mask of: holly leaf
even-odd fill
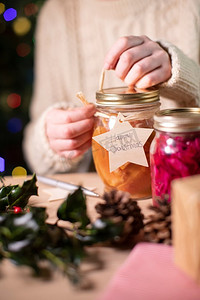
[[[0,200],[4,198],[10,193],[12,189],[16,188],[18,185],[7,185],[9,186],[4,186],[0,188]]]
[[[80,232],[75,235],[77,239],[81,241],[85,244],[90,245],[101,242],[118,239],[121,234],[123,229],[123,223],[117,224],[113,223],[111,220],[107,219],[98,219],[92,224],[91,228],[88,228],[85,232],[81,232],[84,234],[80,234]]]
[[[39,268],[38,265],[39,261],[41,258],[41,251],[48,245],[47,225],[45,222],[46,217],[45,208],[30,208],[30,212],[24,212],[17,214],[12,212],[0,214],[0,245],[2,245],[2,252],[4,253],[5,257],[11,259],[11,261],[18,265],[26,265],[31,267],[37,272]]]
[[[1,199],[0,200],[0,212],[2,212],[6,211],[6,209],[8,205],[8,197],[7,196]]]
[[[46,226],[45,221],[45,208],[30,208],[30,212],[23,212],[18,214],[12,213],[14,212],[0,214],[0,241],[3,241],[7,247],[10,243],[15,246],[15,242],[19,242],[18,247],[19,251],[26,246],[23,242],[22,244],[21,241],[26,240],[30,240],[34,241],[39,240],[38,234],[41,229]]]
[[[6,186],[2,186],[0,189],[0,211],[6,211],[6,209],[8,205],[8,196],[12,189],[16,188],[18,186],[16,185],[10,185]]]
[[[22,208],[26,206],[31,195],[38,195],[38,188],[36,185],[36,181],[37,179],[35,173],[32,178],[32,179],[25,181],[24,182],[22,186],[16,185],[11,185],[5,186],[5,185],[0,188],[0,211],[2,212],[6,211],[7,208],[11,208],[14,206],[18,206]]]
[[[90,222],[90,220],[87,215],[86,204],[86,199],[80,186],[76,191],[71,194],[69,194],[65,201],[62,203],[58,209],[57,214],[58,218],[62,220],[68,221],[72,223],[79,223],[79,228],[85,228]]]
[[[9,207],[18,206],[22,208],[24,208],[28,203],[30,196],[34,195],[38,195],[38,188],[36,185],[37,177],[36,179],[36,174],[34,174],[31,180],[28,180],[24,181],[23,185],[21,186],[18,185],[13,188],[8,195],[8,201]]]
[[[29,212],[23,212],[19,214],[15,214],[12,212],[0,214],[0,259],[7,258],[17,265],[26,265],[30,267],[39,275],[40,271],[41,261],[48,261],[52,266],[56,267],[66,274],[73,283],[78,283],[79,279],[79,275],[78,268],[85,254],[85,253],[82,243],[74,237],[70,237],[66,234],[65,230],[54,225],[50,225],[45,222],[46,218],[45,208],[31,207]]]

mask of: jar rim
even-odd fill
[[[188,108],[184,108],[164,109],[159,111],[154,114],[154,126],[153,124],[154,129],[161,131],[168,132],[189,132],[200,131],[200,108],[195,107],[192,107]]]
[[[156,102],[156,104],[159,100],[159,90],[155,87],[154,87],[147,89],[140,89],[133,87],[117,87],[113,88],[108,88],[100,90],[96,92],[96,101],[97,105],[112,106],[118,105],[117,106],[138,104],[147,103],[152,103]]]

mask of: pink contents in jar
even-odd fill
[[[151,172],[152,190],[153,204],[158,205],[159,201],[171,201],[171,182],[175,179],[200,174],[200,108],[181,108],[179,109],[168,109],[157,112],[154,116],[154,127],[156,134],[150,148],[150,162]]]
[[[172,134],[163,133],[159,133],[155,138],[151,158],[152,189],[152,193],[154,201],[159,200],[164,200],[171,201],[170,185],[172,180],[178,178],[189,176],[197,174],[200,174],[200,133],[180,134],[179,136]]]

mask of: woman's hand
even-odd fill
[[[90,148],[94,122],[94,115],[96,111],[95,105],[91,104],[83,107],[65,110],[59,109],[53,109],[48,112],[46,118],[46,134],[48,138],[50,146],[56,153],[64,157],[69,158],[74,158],[80,156]]]
[[[139,88],[147,88],[166,81],[171,77],[171,65],[170,58],[167,52],[162,48],[155,42],[145,36],[130,36],[126,37],[122,37],[113,45],[109,51],[106,56],[104,65],[104,69],[108,70],[111,69],[115,70],[117,76],[125,82],[129,86],[135,86]]]

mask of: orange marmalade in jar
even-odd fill
[[[97,172],[105,184],[105,190],[118,189],[130,193],[133,199],[145,199],[151,197],[151,185],[150,162],[149,153],[150,145],[154,137],[153,124],[153,117],[155,112],[159,110],[160,105],[159,98],[159,93],[157,89],[153,88],[146,90],[132,89],[125,87],[102,89],[96,93],[96,101],[97,111],[95,121],[92,143],[92,150],[94,163]]]

